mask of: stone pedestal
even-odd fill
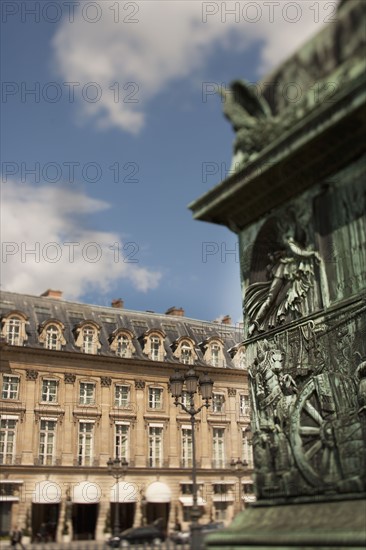
[[[298,548],[306,550],[319,549],[327,550],[344,549],[364,549],[366,545],[365,520],[366,516],[366,500],[346,500],[339,502],[316,502],[288,505],[266,506],[252,506],[236,517],[230,527],[224,531],[209,535],[206,540],[209,548],[220,548],[220,550],[243,550],[255,548],[259,550],[272,550],[277,547],[283,550]]]

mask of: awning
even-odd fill
[[[37,483],[34,491],[32,497],[32,502],[38,504],[53,504],[61,502],[61,498],[62,492],[61,487],[57,483],[52,481],[45,480]]]
[[[136,484],[130,482],[122,481],[117,484],[113,485],[110,492],[110,502],[128,503],[132,503],[137,502],[138,498],[138,489]]]
[[[169,487],[165,483],[157,481],[150,484],[145,493],[146,501],[152,503],[167,503],[171,501],[171,491]]]
[[[193,496],[183,496],[179,498],[179,500],[183,506],[193,506]],[[206,501],[201,497],[197,497],[197,505],[202,506],[206,505]]]
[[[74,487],[72,493],[72,502],[80,504],[94,504],[99,502],[101,497],[101,490],[98,484],[91,482],[87,481],[83,481]]]
[[[243,498],[244,502],[248,503],[255,502],[256,500],[256,496],[254,495],[245,495],[241,498]]]
[[[215,494],[212,496],[212,500],[215,502],[230,502],[234,501],[234,496],[229,494]]]

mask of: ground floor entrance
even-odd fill
[[[8,535],[11,529],[11,522],[12,502],[10,501],[1,501],[0,504],[0,536],[3,536]]]
[[[72,503],[72,517],[73,539],[76,540],[95,540],[96,521],[97,522],[99,503],[90,504]]]
[[[149,524],[162,517],[163,523],[163,527],[165,531],[167,530],[168,520],[169,520],[170,504],[169,502],[167,503],[148,502],[146,506],[146,522]]]
[[[58,503],[50,504],[32,503],[32,511],[31,515],[32,521],[32,541],[37,542],[56,542],[56,534],[59,517],[60,504]]]
[[[135,513],[135,503],[118,503],[110,502],[110,522],[111,532],[114,532],[114,527],[116,524],[116,515],[118,512],[118,518],[119,530],[122,531],[128,528],[133,526]]]

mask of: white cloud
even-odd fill
[[[99,125],[104,127],[115,126],[132,133],[138,133],[144,125],[147,102],[174,80],[192,76],[197,69],[201,69],[217,45],[227,49],[230,56],[230,48],[243,51],[257,42],[261,48],[261,63],[258,71],[267,71],[286,57],[313,33],[318,31],[332,11],[335,1],[327,3],[327,9],[320,2],[267,2],[259,1],[213,2],[169,0],[149,0],[125,3],[106,0],[90,3],[97,5],[99,10],[84,11],[83,1],[75,11],[75,21],[66,16],[54,38],[53,44],[55,53],[56,67],[66,81],[80,83],[77,93],[81,100],[83,116],[96,117]],[[87,82],[96,82],[101,88],[101,98],[93,104],[81,95],[80,91]],[[129,82],[135,83],[135,88],[122,89]],[[232,78],[245,78],[245,66],[242,73]],[[119,98],[115,95],[119,86]]]
[[[119,234],[91,229],[86,222],[87,216],[107,209],[109,205],[105,202],[88,197],[82,192],[46,186],[37,187],[12,181],[2,185],[2,288],[7,290],[34,294],[38,294],[50,287],[63,290],[66,297],[70,299],[78,299],[90,291],[97,291],[105,295],[122,279],[128,279],[137,290],[144,292],[157,287],[161,278],[161,273],[139,266],[139,243],[122,243]]]

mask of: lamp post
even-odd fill
[[[183,410],[190,415],[192,431],[192,493],[193,501],[191,511],[191,548],[195,550],[199,547],[199,525],[198,521],[201,515],[200,509],[197,503],[196,457],[195,430],[195,417],[204,407],[209,408],[209,402],[212,397],[213,382],[206,372],[200,377],[192,367],[184,375],[177,370],[169,379],[170,385],[170,391],[175,400],[174,402],[175,406],[181,406]],[[199,387],[204,403],[196,408],[194,402],[194,397]],[[189,406],[186,406],[181,399],[184,383],[185,385],[185,390],[189,398]]]
[[[248,467],[248,462],[244,460],[238,459],[236,460],[233,458],[230,463],[231,470],[232,470],[234,474],[238,477],[239,481],[239,502],[238,511],[239,513],[242,508],[242,485],[241,480],[244,475],[245,475],[247,467]]]
[[[107,462],[108,470],[109,474],[113,476],[116,481],[116,505],[114,518],[113,533],[114,537],[118,535],[120,530],[119,517],[119,481],[126,473],[128,467],[128,463],[126,459],[122,458],[123,459],[116,458],[114,459],[110,458]]]

